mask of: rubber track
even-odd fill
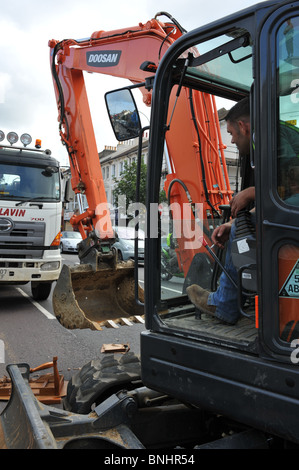
[[[67,393],[63,403],[66,410],[76,413],[87,414],[90,412],[94,403],[98,404],[113,393],[123,388],[130,389],[135,388],[137,382],[141,382],[141,371],[140,358],[130,351],[124,355],[116,354],[108,354],[99,359],[92,360],[81,368],[82,369],[72,377],[68,384]]]

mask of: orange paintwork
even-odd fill
[[[168,48],[182,33],[176,28],[170,33],[172,25],[153,19],[143,24],[112,31],[98,31],[93,33],[90,38],[79,43],[74,40],[65,40],[60,43],[55,66],[63,92],[65,111],[60,127],[61,139],[68,148],[72,178],[72,188],[76,193],[82,192],[86,195],[89,206],[88,212],[72,218],[71,223],[78,225],[83,237],[95,227],[99,229],[101,239],[113,236],[111,222],[107,215],[107,202],[105,190],[83,75],[83,71],[105,74],[128,79],[133,83],[142,83],[151,73],[140,70],[140,65],[146,61],[154,62],[158,67],[159,61]],[[186,184],[193,202],[203,204],[204,220],[209,209],[201,183],[202,175],[199,157],[198,139],[191,118],[188,91],[183,88],[176,107],[171,126],[166,138],[173,174],[168,176],[165,186],[166,191],[170,178],[177,177]],[[217,209],[220,204],[227,204],[232,197],[225,162],[216,106],[214,100],[210,95],[194,92],[194,97],[196,117],[199,128],[206,175],[207,187],[212,204]],[[96,67],[87,64],[86,54],[109,50],[121,51],[121,56],[117,65]],[[186,273],[197,248],[183,251],[185,240],[183,236],[180,242],[181,264]],[[184,202],[188,202],[184,190],[178,185],[174,185],[171,192],[171,202],[178,202],[181,207]],[[149,105],[151,100],[151,94],[142,88],[144,102]],[[59,42],[52,39],[49,43],[51,51],[51,67],[54,48]],[[57,86],[54,79],[54,85],[59,113],[61,108]],[[222,158],[223,172],[221,168],[219,151]],[[104,211],[98,210],[100,204]]]

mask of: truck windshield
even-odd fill
[[[40,198],[43,202],[55,202],[60,200],[60,189],[59,172],[57,167],[38,167],[7,163],[2,162],[0,165],[0,200],[9,200],[24,201],[33,199],[37,202]]]

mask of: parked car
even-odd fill
[[[123,227],[119,226],[114,228],[116,239],[116,241],[113,246],[117,249],[118,255],[118,259],[126,261],[130,259],[134,259],[135,228],[131,227]],[[144,262],[144,249],[145,235],[144,231],[140,230],[138,232],[138,263],[143,264]]]
[[[81,234],[79,232],[69,231],[63,231],[62,234],[60,242],[60,246],[61,252],[78,252],[78,250],[77,246],[82,240]]]

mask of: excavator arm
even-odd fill
[[[113,238],[113,232],[107,209],[107,201],[91,115],[88,101],[83,72],[99,73],[128,79],[133,83],[143,83],[150,73],[141,69],[142,64],[156,64],[165,51],[172,43],[178,34],[174,25],[163,24],[154,19],[144,24],[140,23],[138,26],[109,32],[100,31],[94,32],[89,39],[80,41],[66,40],[59,42],[53,40],[49,42],[51,53],[51,67],[56,97],[59,113],[59,129],[62,142],[66,146],[69,156],[72,179],[72,187],[76,194],[85,194],[88,202],[89,208],[86,212],[72,219],[71,223],[78,225],[81,235],[85,238],[96,229],[100,239]],[[141,90],[145,104],[150,105],[151,99],[151,93],[145,89]],[[151,67],[155,71],[155,65]],[[152,66],[148,65],[147,70]]]
[[[112,278],[118,279],[116,289],[112,297],[124,289],[120,288],[115,256],[113,252],[114,234],[110,217],[83,72],[98,73],[127,79],[133,84],[139,84],[144,103],[151,106],[151,89],[147,85],[148,79],[153,76],[165,52],[185,31],[171,16],[162,11],[153,19],[137,26],[111,31],[96,31],[88,39],[78,40],[49,41],[51,66],[58,111],[59,130],[62,142],[66,146],[70,163],[72,188],[76,194],[85,194],[89,209],[71,218],[71,223],[78,226],[83,239],[79,247],[79,256],[82,264],[90,264],[98,277],[98,283],[89,278],[82,292],[83,305],[79,306],[80,314],[91,302],[91,297],[85,295],[91,284],[103,291],[103,269],[112,269],[113,277],[109,272],[110,286]],[[216,106],[213,98],[209,95],[195,91],[191,94],[190,90],[178,87],[173,90],[170,109],[176,108],[175,114],[168,117],[171,124],[165,135],[168,153],[168,174],[164,186],[171,209],[171,216],[174,222],[182,220],[182,211],[187,209],[186,217],[193,222],[180,229],[181,236],[178,241],[177,252],[181,269],[187,274],[196,253],[204,249],[196,243],[184,251],[185,244],[194,234],[195,219],[201,220],[208,233],[208,219],[221,216],[219,206],[229,203],[231,194],[225,162]],[[81,266],[80,275],[62,271],[62,278],[58,281],[53,300],[55,314],[66,327],[78,327],[78,321],[65,322],[62,318],[65,305],[61,308],[67,284],[71,293],[80,290],[88,277]],[[111,295],[105,303],[105,312],[118,311],[111,304]],[[171,18],[172,22],[164,24],[156,18],[162,14]],[[78,302],[78,296],[67,303],[73,312]],[[133,302],[129,301],[127,312],[122,312],[123,317],[131,316]],[[75,288],[73,284],[75,277],[80,288]],[[96,317],[103,317],[93,313],[92,326]],[[122,315],[114,314],[114,320],[118,319]],[[122,296],[121,304],[127,303]],[[105,277],[107,283],[108,271]]]

